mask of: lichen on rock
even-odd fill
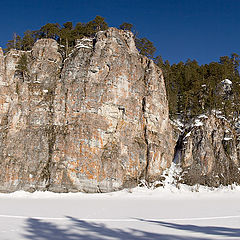
[[[27,191],[42,190],[48,190],[58,192],[78,191],[91,192],[106,192],[136,185],[141,178],[152,182],[159,178],[163,170],[170,166],[173,156],[174,142],[172,138],[172,129],[169,123],[166,93],[162,72],[152,61],[139,54],[135,46],[132,32],[109,28],[108,30],[97,33],[95,39],[84,39],[78,43],[69,56],[63,61],[62,57],[58,50],[58,43],[51,39],[42,39],[37,41],[32,50],[27,52],[12,50],[5,57],[0,53],[0,124],[0,191],[8,192],[22,189]],[[23,77],[16,73],[16,66],[21,54],[27,54],[28,60],[28,75]]]

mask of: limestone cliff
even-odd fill
[[[226,185],[236,183],[240,183],[240,137],[239,133],[231,123],[224,118],[213,115],[209,115],[196,119],[192,126],[187,129],[179,139],[176,149],[176,154],[175,159],[179,158],[183,169],[182,182],[192,185],[195,184],[200,184],[217,187],[220,185]]]
[[[22,189],[27,191],[46,190],[61,192],[73,191],[102,192],[112,191],[137,184],[140,179],[151,181],[158,179],[164,169],[171,164],[174,149],[171,128],[168,117],[168,105],[162,72],[152,61],[140,55],[136,49],[132,33],[125,31],[110,28],[106,31],[98,32],[94,39],[81,39],[68,58],[63,59],[58,50],[58,45],[56,41],[49,39],[43,39],[36,42],[32,50],[27,52],[12,50],[5,56],[0,52],[0,191],[8,192]],[[18,61],[24,53],[27,57],[27,72],[17,70]]]

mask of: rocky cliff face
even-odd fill
[[[40,190],[47,190],[59,192],[75,191],[98,192],[106,192],[136,185],[141,178],[150,181],[158,179],[164,169],[170,166],[173,157],[174,143],[168,117],[168,106],[162,72],[152,61],[138,54],[131,33],[111,28],[106,31],[98,33],[94,39],[82,39],[67,59],[63,60],[61,55],[58,51],[58,45],[54,40],[46,39],[39,40],[31,51],[26,52],[14,50],[10,51],[5,57],[0,50],[0,191],[8,192],[21,189],[29,191]],[[24,53],[28,60],[27,67],[28,71],[24,72],[17,70],[18,61]]]
[[[196,119],[194,124],[180,137],[176,150],[183,169],[182,182],[192,185],[195,184],[202,184],[217,187],[220,185],[226,185],[234,183],[240,183],[240,135],[232,125],[226,119],[211,115],[209,116],[203,116],[202,118]]]

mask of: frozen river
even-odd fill
[[[152,239],[175,240],[232,239],[240,239],[240,190],[207,192],[206,191],[195,193],[188,191],[153,190],[149,190],[137,188],[132,193],[124,191],[106,194],[84,194],[80,193],[74,194],[64,194],[42,193],[38,192],[31,194],[29,193],[19,192],[12,194],[0,194],[0,240],[21,239],[44,240],[111,239]]]

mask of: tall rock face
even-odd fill
[[[174,143],[168,117],[168,105],[162,72],[152,61],[140,55],[136,49],[133,36],[130,32],[110,28],[106,31],[99,32],[94,39],[84,39],[80,40],[68,58],[63,61],[56,42],[50,39],[44,39],[37,41],[32,50],[27,52],[12,50],[4,57],[0,51],[0,191],[13,191],[22,189],[27,191],[46,190],[61,192],[74,191],[97,192],[106,192],[136,185],[141,178],[150,181],[158,179],[164,169],[170,166],[173,157]],[[27,67],[28,71],[22,72],[17,69],[18,62],[25,53],[27,57]]]
[[[31,191],[37,189],[42,190],[46,189],[49,184],[49,165],[51,161],[52,153],[52,132],[54,119],[53,104],[55,88],[59,79],[62,62],[62,56],[57,52],[58,46],[54,40],[42,40],[37,42],[31,52],[27,52],[12,50],[6,55],[4,61],[3,84],[1,87],[0,124],[0,191],[14,191],[20,189]],[[28,71],[24,73],[20,72],[16,69],[19,60],[24,53],[28,59],[27,67]]]
[[[183,170],[182,181],[187,184],[193,185],[194,184],[201,184],[209,186],[217,187],[220,185],[226,185],[236,183],[240,183],[240,135],[236,130],[226,119],[217,117],[211,114],[210,116],[197,119],[190,129],[180,138],[177,146],[180,157],[181,163]]]

